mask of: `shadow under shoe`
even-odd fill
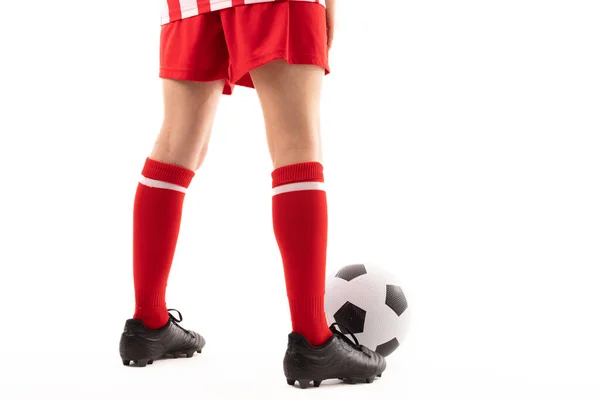
[[[177,313],[179,317],[178,319],[169,312],[169,319],[166,325],[159,329],[148,329],[140,319],[131,319],[127,320],[121,337],[119,349],[121,358],[125,366],[130,365],[130,362],[140,367],[152,364],[155,360],[163,358],[178,358],[183,355],[189,358],[193,356],[196,352],[200,353],[205,345],[205,339],[196,332],[182,328],[178,323],[182,321],[182,316],[180,312],[173,309],[168,309]]]
[[[387,365],[384,357],[359,344],[355,336],[350,333],[355,342],[347,338],[336,326],[344,327],[337,324],[333,324],[329,327],[333,334],[327,342],[320,346],[312,346],[302,335],[292,332],[288,337],[288,347],[283,361],[284,373],[289,385],[294,385],[297,380],[302,389],[308,387],[311,380],[315,387],[319,387],[322,381],[329,379],[340,379],[347,383],[372,383],[376,376],[380,378]]]

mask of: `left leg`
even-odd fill
[[[124,365],[129,365],[131,361],[140,366],[144,366],[166,355],[178,356],[184,354],[189,357],[202,349],[205,343],[203,337],[193,331],[184,329],[178,324],[182,316],[169,313],[165,299],[168,278],[178,238],[185,193],[205,156],[216,110],[227,77],[228,54],[219,14],[209,13],[163,26],[161,30],[161,68],[160,75],[163,79],[164,109],[163,124],[150,157],[146,161],[135,196],[133,238],[133,269],[136,307],[133,318],[127,320],[121,336],[120,353]]]

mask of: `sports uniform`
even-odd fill
[[[320,66],[329,74],[325,2],[309,0],[167,0],[161,16],[160,67],[160,78],[195,81],[225,80],[224,94],[231,94],[235,85],[254,88],[249,71],[276,59],[282,59],[293,64],[310,64]]]
[[[161,22],[160,73],[161,78],[190,81],[208,81],[225,80],[224,93],[231,95],[234,85],[253,87],[250,71],[273,60],[282,59],[291,64],[311,64],[321,67],[328,74],[327,15],[324,0],[166,0]],[[316,388],[326,379],[341,379],[347,382],[371,382],[385,370],[386,362],[382,356],[349,339],[334,325],[328,326],[324,308],[325,271],[327,240],[327,204],[324,182],[323,166],[316,160],[277,167],[272,173],[272,203],[274,232],[282,257],[292,328],[283,362],[284,373],[288,384],[307,388],[311,381]],[[163,357],[191,357],[203,351],[206,341],[199,333],[180,327],[181,313],[166,308],[166,291],[168,278],[179,233],[184,196],[196,172],[178,165],[165,163],[147,158],[134,200],[133,265],[136,309],[133,318],[127,320],[121,336],[119,350],[123,364],[144,367]],[[248,345],[246,340],[239,345]]]

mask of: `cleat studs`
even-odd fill
[[[148,359],[145,359],[141,360],[137,360],[137,365],[140,367],[145,367],[148,363],[149,360]]]
[[[291,379],[287,379],[287,384],[291,386],[294,386],[295,384],[295,380]]]
[[[187,352],[186,354],[187,358],[192,358],[194,356],[195,352],[196,351],[190,351],[192,352]]]
[[[376,376],[378,377],[382,377],[382,373],[381,373]]]
[[[305,389],[308,388],[309,384],[310,384],[310,380],[308,379],[302,379],[298,380],[301,389]]]
[[[129,366],[130,364],[130,360],[122,360],[124,366]]]
[[[202,353],[202,349],[198,350],[197,349],[197,353]]]
[[[367,384],[371,383],[375,380],[374,379],[373,377],[368,377],[370,378],[366,378],[365,381]]]
[[[155,360],[149,360],[148,363],[148,365],[152,365],[154,361]]]
[[[172,353],[172,357],[175,359],[179,358],[179,354],[178,353],[174,353],[173,355]]]
[[[314,387],[318,388],[321,384],[322,381],[315,380],[314,382],[313,380],[314,386]]]

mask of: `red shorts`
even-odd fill
[[[291,64],[310,64],[320,66],[329,74],[326,23],[326,11],[324,7],[316,3],[292,1],[294,2],[273,2],[239,6],[203,14],[170,23],[163,26],[161,32],[160,57],[160,78],[193,81],[203,81],[226,80],[223,94],[231,94],[235,85],[254,87],[249,71],[276,59],[282,59]]]

